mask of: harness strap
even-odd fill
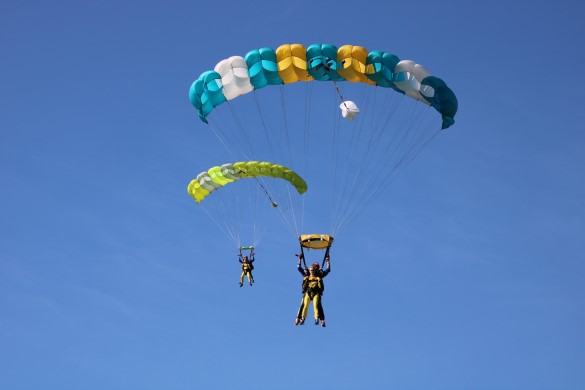
[[[326,250],[322,263],[321,268],[323,268],[326,262],[326,260],[329,256],[329,253],[330,247],[329,245],[326,249]]]
[[[306,269],[307,267],[304,254],[304,250],[302,244],[300,245],[301,251],[301,256],[304,267]]]

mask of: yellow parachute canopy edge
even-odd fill
[[[329,248],[332,244],[334,239],[333,237],[327,234],[307,234],[299,236],[299,241],[302,247],[309,249],[325,249]]]
[[[220,166],[215,166],[206,171],[200,173],[188,186],[188,192],[198,204],[212,192],[228,184],[244,178],[263,177],[279,178],[288,181],[301,195],[307,191],[307,183],[297,173],[284,166],[269,162],[249,161],[224,164]]]

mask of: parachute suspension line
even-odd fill
[[[241,211],[237,206],[239,203],[240,194],[236,193],[235,199],[228,196],[224,197],[222,193],[220,205],[224,206],[218,208],[224,213],[222,219],[228,221],[232,220],[231,229],[237,245],[241,247],[242,239],[240,232],[244,231],[243,230],[243,216]]]
[[[349,153],[346,159],[346,163],[341,171],[345,173],[340,179],[341,186],[340,190],[336,191],[337,197],[334,203],[334,209],[338,212],[332,219],[332,226],[331,231],[333,235],[338,236],[337,231],[344,216],[348,213],[351,208],[352,204],[360,204],[360,196],[353,196],[351,197],[344,194],[354,194],[357,192],[365,191],[368,183],[364,182],[365,175],[363,174],[374,154],[368,153],[369,149],[363,154],[364,150],[360,150],[361,140],[364,133],[364,129],[366,121],[364,117],[362,120],[353,121],[351,136],[348,147]],[[362,153],[365,157],[357,160],[356,156]],[[374,110],[366,110],[371,114]],[[338,115],[334,116],[341,122]],[[366,104],[371,99],[365,99]]]
[[[345,102],[345,100],[338,86],[336,81],[334,80],[333,79],[333,83],[336,90],[339,96],[341,101],[345,108],[349,110],[349,108]]]
[[[415,158],[440,132],[436,132],[422,145],[418,149],[414,155],[404,164],[403,169],[411,163]],[[364,201],[365,208],[382,192],[383,187],[379,187],[374,191],[367,195]],[[387,181],[387,185],[391,184],[394,181],[398,174],[395,169],[390,172],[387,176],[392,176],[387,179],[383,179],[383,181]],[[358,216],[357,209],[356,212],[351,213],[347,218],[346,225],[349,225]],[[340,229],[338,234],[342,234],[341,233],[343,229]]]
[[[250,225],[252,234],[252,246],[256,246],[259,245],[270,224],[272,209],[268,209],[265,202],[266,196],[270,191],[267,190],[267,185],[260,182],[261,178],[255,177],[258,186],[255,187],[255,191],[244,192],[242,196],[250,197],[247,203],[251,206],[251,210],[255,210],[255,213],[245,213],[252,220],[248,221],[243,221]],[[232,209],[238,209],[236,205],[241,204],[240,200],[233,205]]]
[[[356,164],[357,171],[350,176],[351,182],[347,188],[348,192],[351,188],[357,188],[354,197],[348,198],[344,207],[345,215],[351,214],[354,210],[362,207],[364,197],[371,189],[377,185],[382,185],[376,180],[378,175],[368,175],[367,172],[376,172],[376,167],[379,171],[381,161],[376,161],[376,165],[372,167],[374,157],[381,157],[383,162],[384,155],[380,156],[372,151],[380,150],[381,139],[385,129],[377,129],[375,125],[375,117],[374,115],[377,97],[377,89],[369,89],[366,95],[366,88],[362,88],[363,95],[362,99],[365,103],[366,111],[358,133],[358,143],[363,134],[366,141],[366,153],[359,152],[366,155],[363,159],[359,159],[359,164]],[[371,131],[362,131],[366,127]],[[341,228],[341,221],[339,226]]]
[[[209,120],[209,124],[212,130],[215,135],[219,140],[221,144],[225,147],[229,154],[231,154],[235,159],[235,155],[233,150],[231,149],[226,141],[226,138],[222,131],[215,124],[210,118]]]
[[[231,239],[235,244],[239,246],[239,236],[236,231],[238,229],[230,229],[229,225],[226,223],[221,224],[213,215],[213,214],[206,209],[204,205],[200,205],[203,210],[218,227],[221,231]]]
[[[440,122],[438,118],[426,125],[419,124],[422,120],[422,109],[416,107],[420,112],[407,128],[407,131],[414,133],[411,137],[412,139],[406,147],[401,159],[396,162],[394,170],[397,172],[388,172],[387,177],[394,174],[395,177],[398,173],[398,170],[409,164],[434,138],[440,131]],[[424,108],[428,110],[430,108]]]
[[[272,142],[265,119],[265,116],[262,109],[255,90],[253,90],[254,102],[255,100],[256,105],[262,124],[263,129],[270,149],[273,150]]]
[[[413,106],[419,115],[409,115],[410,119],[407,124],[402,126],[403,133],[397,145],[388,144],[384,155],[389,156],[397,156],[396,161],[391,163],[392,158],[387,159],[388,170],[384,171],[385,175],[381,177],[380,185],[374,187],[372,191],[368,193],[364,193],[361,197],[365,206],[369,205],[382,191],[385,187],[389,185],[407,165],[414,160],[439,133],[440,125],[440,121],[433,115],[434,120],[424,126],[419,125],[422,119],[422,109],[427,110],[429,107],[419,106]],[[357,217],[357,210],[353,210],[348,216],[347,220],[343,224],[348,224]],[[405,137],[409,136],[409,133],[415,133],[409,137],[415,138],[415,141],[404,142]],[[388,151],[394,146],[395,151]],[[395,141],[396,137],[392,140]]]
[[[286,151],[288,154],[288,161],[291,167],[293,164],[293,154],[291,144],[292,142],[288,119],[288,111],[286,101],[285,86],[284,84],[280,86],[281,105],[281,109],[283,120],[283,126],[284,132],[283,136],[286,147]],[[299,236],[299,222],[296,215],[294,202],[291,193],[291,189],[287,187],[287,200],[290,219],[284,213],[284,209],[280,208],[278,210],[282,220],[296,238]],[[305,147],[304,149],[304,166],[302,169],[301,174],[307,181],[307,167],[308,153]],[[302,197],[301,206],[304,212],[304,197]],[[303,212],[300,216],[302,225]],[[306,130],[303,134],[306,140]],[[306,115],[307,110],[305,110],[305,117]]]
[[[401,96],[395,94],[386,95],[383,107],[389,106],[390,110],[383,110],[389,114],[385,119],[381,117],[382,121],[375,121],[375,116],[369,114],[362,118],[369,123],[366,127],[370,128],[366,152],[363,159],[357,160],[359,169],[350,174],[344,188],[340,192],[350,191],[353,197],[345,197],[345,201],[339,208],[343,215],[332,230],[337,237],[344,227],[356,216],[358,211],[364,207],[384,188],[389,184],[391,176],[396,173],[406,159],[412,159],[421,151],[418,147],[424,140],[424,134],[411,130],[417,128],[415,120],[407,126],[401,126],[397,129],[392,128],[391,132],[386,129],[397,108],[397,104],[387,104],[388,96]],[[368,113],[380,111],[373,109],[377,102],[377,88],[372,90],[365,100],[368,104]],[[405,128],[416,135],[414,141],[406,142],[404,137],[409,133],[397,131]],[[390,136],[390,142],[385,144],[389,137],[382,138],[382,135]],[[377,153],[367,153],[375,149],[378,149]],[[382,158],[374,162],[373,157]],[[373,172],[377,175],[370,175],[366,172]],[[379,151],[385,151],[381,155]],[[391,164],[392,160],[396,161]]]
[[[310,180],[309,175],[308,169],[309,153],[309,142],[311,121],[312,93],[312,83],[305,83],[305,112],[304,121],[303,144],[303,149],[304,153],[303,158],[304,165],[303,170],[303,174],[306,175],[306,180]]]
[[[347,212],[349,203],[356,198],[346,195],[355,193],[356,182],[360,176],[360,165],[363,165],[368,156],[367,152],[364,159],[355,159],[359,152],[360,141],[364,124],[364,120],[359,120],[352,122],[352,127],[351,136],[348,145],[343,146],[344,150],[349,150],[349,154],[344,159],[344,163],[340,172],[343,172],[343,176],[338,179],[341,188],[337,192],[337,199],[335,200],[334,207],[336,214],[332,221],[331,231],[333,235],[337,235],[337,230],[339,226],[339,222]],[[338,130],[341,122],[338,113],[334,116],[337,120]]]
[[[297,237],[299,236],[298,231],[295,212],[294,213],[293,200],[291,194],[291,190],[287,186],[286,190],[286,194],[282,194],[286,196],[284,201],[285,207],[279,207],[276,209],[278,213],[281,220],[284,224],[290,231],[293,236]],[[289,215],[285,214],[285,211],[289,211]]]
[[[225,101],[232,115],[234,121],[243,138],[246,143],[248,148],[251,152],[253,156],[256,155],[254,149],[252,140],[250,135],[246,132],[245,127],[242,123],[239,117],[234,110],[234,109],[230,103],[230,101]],[[249,160],[251,158],[245,154],[243,155]]]
[[[291,143],[289,133],[288,120],[286,107],[285,92],[284,85],[280,85],[281,107],[283,125],[283,128],[285,143],[287,147],[288,155],[288,159],[286,162],[290,166],[292,159]]]
[[[408,118],[404,125],[404,132],[400,142],[400,146],[402,150],[401,154],[405,158],[410,150],[412,150],[417,134],[421,132],[416,125],[420,116],[416,116],[416,109],[419,108],[411,103],[411,107],[409,115],[405,118]]]
[[[259,224],[259,219],[254,219],[253,230],[253,242],[252,246],[257,247],[255,246],[259,245],[265,231],[268,225],[268,218],[262,218],[265,222],[263,230]],[[254,210],[261,210],[262,213],[264,213],[264,204],[265,199],[262,195],[259,190],[256,193],[256,197],[255,201],[256,205]],[[268,193],[264,187],[260,182],[257,177],[255,177],[256,181],[268,196]]]
[[[383,104],[378,103],[379,92],[381,88],[377,87],[373,89],[372,96],[373,94],[370,119],[372,130],[369,140],[368,148],[374,147],[379,144],[386,130],[388,122],[396,110],[396,104],[391,104],[393,99],[391,98],[397,95],[396,93],[386,94],[386,99],[383,99]],[[389,111],[386,119],[381,114],[379,119],[372,114],[376,111],[375,106],[388,107]],[[380,124],[381,120],[383,124]]]
[[[347,178],[347,173],[351,166],[352,156],[351,158],[352,151],[349,147],[349,155],[341,156],[339,151],[348,149],[341,145],[343,138],[340,132],[342,122],[336,105],[334,101],[332,107],[333,125],[333,138],[334,172],[333,176],[334,182],[334,189],[332,193],[331,208],[330,230],[331,234],[335,236],[336,222],[343,213],[343,211],[340,206],[341,201],[344,195],[347,196],[346,186]],[[336,100],[337,96],[333,95],[333,99]],[[355,122],[353,124],[355,127]]]
[[[259,181],[257,177],[254,177],[254,178],[258,184],[262,189],[266,195],[269,199],[273,207],[278,207],[278,203],[274,201],[272,197],[261,182]]]
[[[335,207],[337,200],[340,195],[339,185],[340,181],[338,178],[339,171],[338,167],[340,163],[339,151],[340,135],[339,133],[340,129],[340,119],[336,109],[333,114],[332,130],[333,134],[331,148],[332,146],[333,180],[333,189],[330,202],[333,207],[331,207],[330,226],[331,235],[332,233],[335,237],[334,226],[334,222],[338,217],[337,207]]]

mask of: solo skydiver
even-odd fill
[[[247,276],[250,287],[253,285],[254,281],[252,274],[254,267],[252,263],[255,261],[254,256],[254,252],[249,253],[251,257],[249,260],[248,256],[243,256],[240,254],[239,262],[243,265],[241,265],[242,273],[240,278],[239,287],[243,287],[244,277]]]

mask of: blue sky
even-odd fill
[[[145,1],[108,2],[68,1],[8,1],[2,3],[0,14],[0,111],[0,367],[0,389],[357,389],[581,389],[585,387],[585,182],[585,113],[582,102],[584,83],[578,72],[585,59],[582,3],[575,1],[502,2],[422,1],[414,3],[364,2],[259,2],[217,3]],[[289,235],[273,235],[258,248],[254,288],[237,288],[239,270],[232,244],[196,207],[184,188],[196,173],[216,163],[221,146],[198,118],[186,95],[191,82],[221,59],[257,48],[297,42],[352,43],[392,52],[421,63],[448,83],[460,101],[455,125],[435,139],[363,213],[334,245],[324,304],[329,327],[292,327],[300,296],[294,256],[298,244]]]

